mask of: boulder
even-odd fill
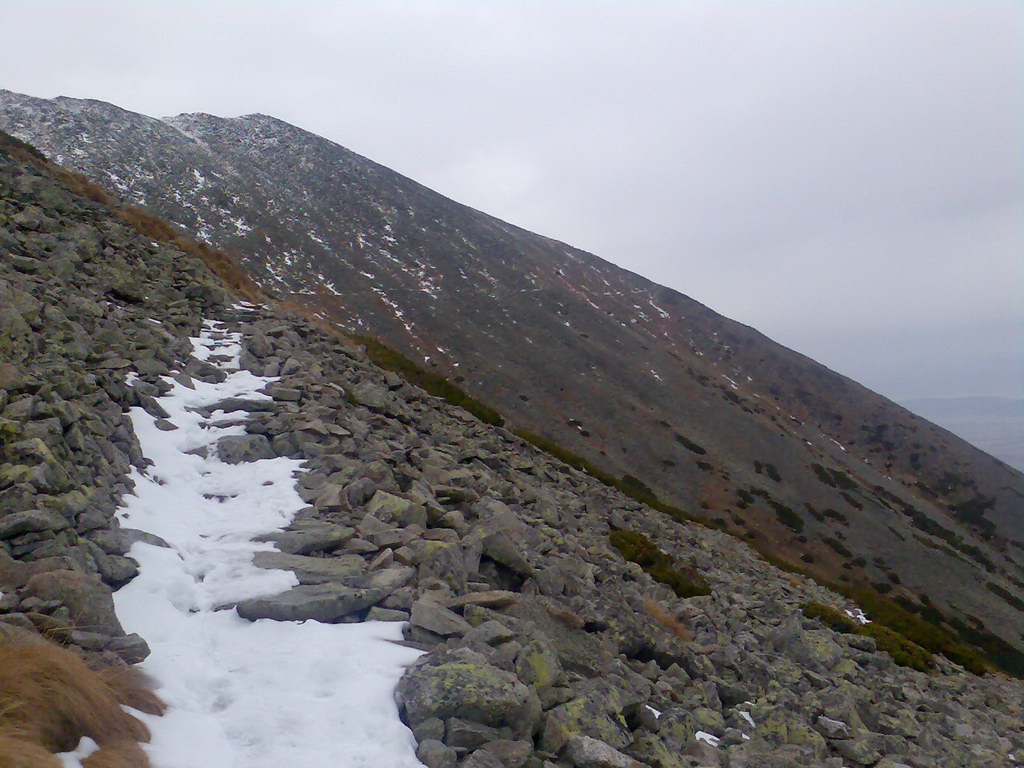
[[[579,735],[571,738],[566,751],[566,755],[572,764],[578,768],[645,768],[643,764],[603,742],[584,735]]]
[[[399,682],[397,696],[409,723],[413,726],[429,718],[445,719],[457,717],[497,727],[517,722],[529,700],[529,690],[512,674],[483,663],[453,661],[434,666],[423,665],[411,668]]]
[[[23,588],[23,596],[34,597],[44,600],[56,600],[67,608],[75,629],[120,637],[125,634],[116,615],[111,590],[94,576],[71,570],[59,570],[32,575]]]
[[[6,515],[0,518],[0,539],[8,539],[27,533],[61,530],[68,527],[68,522],[61,516],[45,510],[33,509]]]
[[[366,507],[367,512],[382,521],[403,527],[415,524],[426,529],[427,521],[426,510],[424,506],[405,498],[378,489],[372,497]]]
[[[444,637],[460,636],[471,630],[470,624],[460,616],[432,600],[418,599],[412,606],[410,622],[413,626],[422,628]]]
[[[233,435],[221,438],[216,444],[218,457],[223,461],[230,464],[235,464],[266,459],[275,458],[276,454],[265,436],[261,435]]]

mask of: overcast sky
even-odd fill
[[[464,203],[579,247],[689,295],[892,398],[1024,394],[1024,2],[986,0],[910,2],[775,1],[639,2],[484,0],[415,2],[126,0],[122,2],[4,0],[0,87],[44,97],[63,95],[101,99],[154,116],[201,111],[227,116],[263,111],[320,134]]]

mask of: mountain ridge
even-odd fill
[[[512,425],[555,441],[618,477],[630,477],[667,502],[723,527],[773,554],[829,580],[848,578],[888,589],[922,607],[921,594],[961,623],[980,622],[1019,648],[1024,644],[1024,617],[984,586],[993,578],[1012,593],[1024,558],[1024,519],[1020,514],[1022,476],[954,436],[819,364],[679,293],[615,267],[594,256],[464,207],[342,147],[274,118],[219,118],[195,113],[159,121],[115,108],[78,103],[74,107],[0,93],[0,126],[38,146],[215,245],[236,253],[258,282],[350,332],[374,335],[498,409]]]

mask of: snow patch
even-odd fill
[[[315,622],[246,621],[230,608],[238,600],[279,593],[298,583],[292,572],[257,569],[252,562],[253,553],[274,548],[252,538],[285,527],[305,504],[295,490],[294,477],[302,463],[282,457],[232,465],[217,459],[215,444],[223,435],[244,434],[244,424],[215,426],[196,411],[227,397],[268,398],[257,391],[272,380],[238,369],[239,337],[209,325],[193,343],[196,357],[213,361],[230,374],[219,385],[195,380],[193,390],[167,377],[171,390],[159,400],[177,430],[157,430],[154,418],[138,407],[129,413],[144,453],[154,464],[145,474],[134,470],[135,492],[117,513],[122,524],[161,536],[169,548],[137,542],[129,552],[140,564],[140,576],[115,594],[115,607],[126,630],[144,636],[153,652],[142,666],[156,681],[169,709],[164,718],[137,714],[152,729],[153,741],[145,747],[155,768],[273,768],[294,764],[309,768],[418,767],[412,735],[399,719],[393,695],[399,677],[420,652],[397,645],[403,631],[401,623],[323,624]],[[207,458],[189,452],[206,446]]]

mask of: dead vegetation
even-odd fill
[[[172,245],[190,257],[202,261],[232,292],[249,301],[262,302],[264,298],[259,288],[239,266],[231,255],[206,243],[197,241],[145,209],[129,205],[121,205],[114,201],[107,191],[84,175],[67,169],[48,160],[43,153],[31,145],[0,131],[0,147],[17,159],[53,176],[68,189],[110,210],[125,223],[147,237]]]
[[[693,638],[691,632],[681,621],[671,614],[655,601],[651,599],[645,599],[643,603],[644,609],[649,616],[668,630],[679,639],[684,642],[691,642]]]
[[[84,768],[151,768],[139,744],[150,738],[148,726],[124,710],[125,706],[150,714],[162,714],[165,706],[150,689],[144,676],[136,670],[125,667],[109,667],[95,672],[77,653],[41,639],[26,639],[0,642],[0,764],[6,768],[60,768],[61,763],[52,754],[75,749],[83,737],[91,738],[101,748],[83,762]]]
[[[142,208],[134,206],[111,206],[118,217],[144,235],[153,239],[173,245],[189,256],[203,262],[232,292],[249,301],[260,302],[264,299],[258,287],[238,265],[234,258],[221,250],[188,237],[163,220]]]

